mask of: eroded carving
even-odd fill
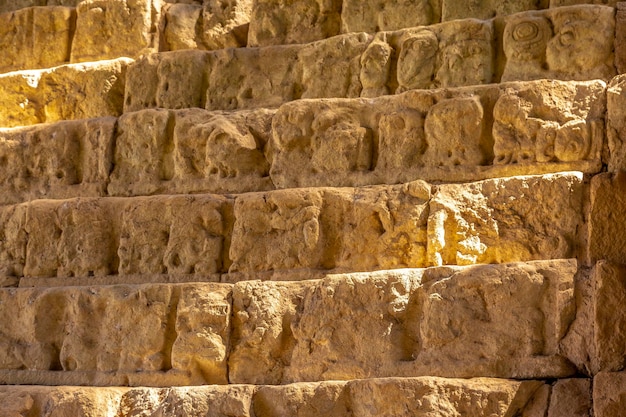
[[[425,29],[406,38],[401,44],[397,67],[397,75],[399,86],[396,92],[402,92],[411,89],[423,89],[430,88],[432,83],[435,71],[439,46],[439,41],[436,35],[431,31]]]
[[[360,79],[362,87],[361,97],[375,97],[388,94],[389,90],[386,84],[389,77],[391,62],[393,51],[391,47],[385,42],[374,40],[367,48],[361,57],[361,66]]]

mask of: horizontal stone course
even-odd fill
[[[112,117],[59,123],[27,128],[0,129],[0,158],[7,163],[0,175],[0,204],[13,204],[37,198],[56,198],[201,193],[236,193],[311,186],[355,186],[404,183],[419,179],[435,182],[473,181],[497,177],[575,170],[590,173],[599,172],[604,160],[615,161],[620,157],[616,150],[603,158],[606,102],[605,85],[602,81],[579,82],[534,81],[465,88],[411,91],[399,95],[377,98],[300,100],[272,109],[210,111],[196,108],[175,110],[151,109],[127,113],[116,119]],[[609,130],[620,120],[615,114],[608,122]]]
[[[418,416],[454,414],[477,416],[506,416],[522,413],[533,416],[545,415],[550,410],[550,416],[584,417],[583,413],[562,414],[571,410],[570,403],[584,403],[584,398],[563,397],[557,387],[542,381],[519,381],[478,378],[467,380],[432,378],[393,378],[337,382],[303,383],[279,387],[242,385],[162,388],[98,388],[17,386],[0,388],[0,398],[7,413],[28,413],[34,417],[44,416],[42,409],[70,415],[91,415],[95,417],[131,417],[138,410],[152,414],[185,415],[191,417],[211,416],[274,417],[289,415],[300,417],[323,415],[337,417],[381,415],[383,403],[388,415]],[[569,380],[578,385],[589,384],[588,380]],[[393,398],[392,409],[386,404]],[[468,401],[458,401],[464,397]]]
[[[84,277],[113,275],[170,274],[197,274],[204,277],[229,271],[245,273],[301,269],[351,271],[365,271],[451,264],[493,263],[574,257],[585,258],[578,233],[583,223],[583,175],[575,172],[489,180],[473,183],[432,186],[422,181],[396,185],[353,188],[307,188],[223,196],[206,194],[123,198],[81,198],[65,200],[41,200],[0,207],[0,259],[3,275],[10,277]],[[560,207],[556,217],[552,207]],[[514,222],[508,217],[515,212]]]

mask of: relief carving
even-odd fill
[[[393,53],[392,48],[385,42],[374,40],[367,48],[361,57],[361,66],[360,79],[362,87],[361,97],[375,97],[389,94],[389,90],[386,84],[390,73],[391,60]]]
[[[439,41],[436,34],[429,30],[425,29],[414,34],[407,38],[401,43],[397,66],[397,75],[399,86],[396,92],[398,93],[412,89],[425,89],[430,88],[435,71],[437,60],[437,55],[439,48]]]

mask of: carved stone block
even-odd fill
[[[0,315],[5,323],[2,333],[6,336],[0,344],[0,363],[4,370],[13,369],[97,373],[127,372],[131,373],[177,371],[194,374],[188,380],[193,383],[223,383],[227,380],[224,352],[229,342],[230,286],[221,284],[186,284],[176,286],[166,285],[78,287],[0,290]],[[193,350],[197,338],[212,342],[201,351]],[[21,311],[18,319],[14,315],[15,308]]]
[[[72,62],[83,62],[124,57],[135,58],[143,54],[155,52],[156,33],[155,32],[158,25],[159,3],[152,0],[92,0],[80,2],[77,6],[76,32],[72,44],[71,58]]]
[[[465,184],[450,184],[439,186],[430,201],[428,225],[428,260],[430,265],[492,263],[523,261],[538,259],[559,259],[579,255],[578,230],[583,226],[583,179],[580,173],[561,173],[540,176],[515,177],[507,179],[497,179]]]
[[[626,177],[622,171],[613,174],[607,173],[594,176],[591,180],[591,189],[590,196],[591,204],[588,223],[589,225],[587,241],[588,261],[592,263],[602,259],[626,265],[626,240],[623,236],[623,224],[626,224],[625,210],[626,204]]]
[[[576,261],[543,261],[530,263],[419,270],[385,271],[363,274],[332,275],[322,280],[284,283],[254,281],[236,284],[234,290],[234,322],[233,347],[229,364],[231,381],[238,383],[261,383],[280,384],[292,381],[343,380],[378,377],[431,375],[454,377],[477,375],[525,379],[572,375],[576,370],[559,351],[559,344],[573,318],[573,281],[576,270]]]
[[[54,124],[18,129],[7,129],[0,132],[0,161],[4,161],[0,179],[0,204],[14,204],[36,198],[67,198],[77,194],[87,197],[104,196],[112,160],[113,137],[115,129],[116,119],[111,117],[105,118],[61,122]]]
[[[248,194],[237,197],[235,204],[235,220],[230,256],[233,262],[230,271],[260,271],[305,268],[343,268],[351,270],[368,270],[382,268],[418,267],[424,265],[425,257],[426,204],[430,195],[430,187],[422,182],[395,186],[383,186],[359,189],[309,189],[287,190]]]
[[[316,41],[340,34],[342,0],[311,0],[301,1],[279,0],[254,0],[252,4],[252,12],[248,40],[248,46],[259,46],[293,44],[298,44]]]
[[[8,13],[0,14],[0,48],[3,52],[0,62],[0,72],[5,72],[28,69],[47,68],[68,63],[70,58],[69,53],[72,40],[71,31],[76,19],[74,9],[63,7],[35,7]]]
[[[552,78],[564,80],[577,80],[602,79],[607,81],[616,74],[615,69],[613,48],[615,28],[614,8],[602,6],[575,6],[571,7],[556,8],[544,11],[519,13],[505,18],[505,24],[503,36],[503,46],[506,59],[501,81]]]
[[[407,2],[390,2],[382,0],[343,0],[343,5],[341,11],[341,28],[343,33],[358,32],[372,33],[382,31],[392,31],[409,27],[426,26],[440,22],[440,13],[439,0],[423,0]]]

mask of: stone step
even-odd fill
[[[409,90],[489,84],[493,82],[542,79],[579,80],[601,79],[608,81],[616,74],[614,49],[615,25],[615,9],[604,6],[573,6],[508,16],[504,21],[459,20],[432,26],[379,33],[375,36],[362,33],[347,34],[307,44],[231,49],[210,52],[196,51],[165,52],[140,59],[129,69],[125,106],[125,112],[157,107],[172,108],[201,107],[214,110],[272,107],[301,98],[337,98],[372,97]],[[525,40],[517,40],[516,30],[526,29],[533,31],[540,40],[532,44],[536,50],[529,51]],[[565,46],[560,33],[575,33],[576,39]],[[584,25],[572,27],[571,21],[585,21]]]
[[[575,293],[576,260],[556,260],[512,264],[430,268],[329,275],[323,279],[297,282],[246,281],[235,284],[201,283],[0,289],[0,310],[2,339],[0,343],[0,381],[4,384],[140,385],[247,384],[268,384],[397,376],[486,377],[531,379],[571,377],[578,371],[565,353],[581,351],[580,339],[566,336],[576,314]]]
[[[357,271],[453,264],[496,263],[570,257],[586,258],[583,237],[585,187],[582,174],[573,172],[489,180],[473,183],[432,186],[422,181],[398,185],[351,188],[315,188],[283,190],[226,196],[212,195],[188,195],[121,198],[82,198],[66,200],[39,200],[0,208],[0,273],[8,277],[80,277],[146,274],[211,274],[229,272],[255,274],[259,272],[301,269]]]
[[[565,0],[519,1],[512,2],[492,1],[470,2],[455,0],[422,0],[407,2],[392,2],[381,0],[335,0],[326,2],[321,5],[315,0],[303,0],[296,2],[288,0],[258,0],[253,3],[248,40],[248,46],[264,46],[282,44],[305,43],[335,36],[341,33],[391,31],[419,25],[426,26],[458,19],[490,19],[495,16],[501,17],[525,11],[591,3],[598,3],[613,6],[619,4],[617,0],[600,1]]]
[[[434,182],[473,181],[507,176],[569,171],[579,171],[589,174],[600,172],[604,159],[611,164],[622,155],[615,146],[610,153],[605,151],[605,129],[622,123],[621,112],[613,107],[605,123],[606,102],[605,85],[602,81],[566,82],[541,80],[474,87],[432,90],[416,90],[397,95],[372,99],[335,99],[299,100],[272,110],[264,109],[224,112],[195,109],[172,110],[150,109],[107,118],[63,122],[26,128],[0,129],[0,162],[4,162],[0,171],[0,204],[14,204],[39,198],[57,198],[199,193],[238,193],[298,187],[349,186],[404,183],[419,179]],[[611,103],[622,98],[613,91]]]
[[[190,417],[219,416],[262,417],[312,417],[317,416],[344,417],[401,416],[407,417],[457,415],[480,417],[504,417],[516,415],[535,417],[547,415],[551,417],[561,416],[582,417],[589,415],[591,404],[589,379],[567,379],[553,384],[543,381],[520,381],[480,378],[466,380],[434,378],[389,378],[336,382],[302,383],[280,386],[254,386],[246,385],[152,388],[130,388],[44,387],[26,386],[0,387],[0,399],[9,415],[45,416],[44,410],[53,410],[64,415],[103,417],[128,417],[136,415],[184,415]]]
[[[47,123],[71,119],[80,119],[121,115],[123,108],[126,68],[133,61],[127,57],[114,60],[82,64],[70,64],[43,70],[36,70],[12,72],[0,75],[0,100],[3,104],[0,110],[0,126],[8,127]]]

